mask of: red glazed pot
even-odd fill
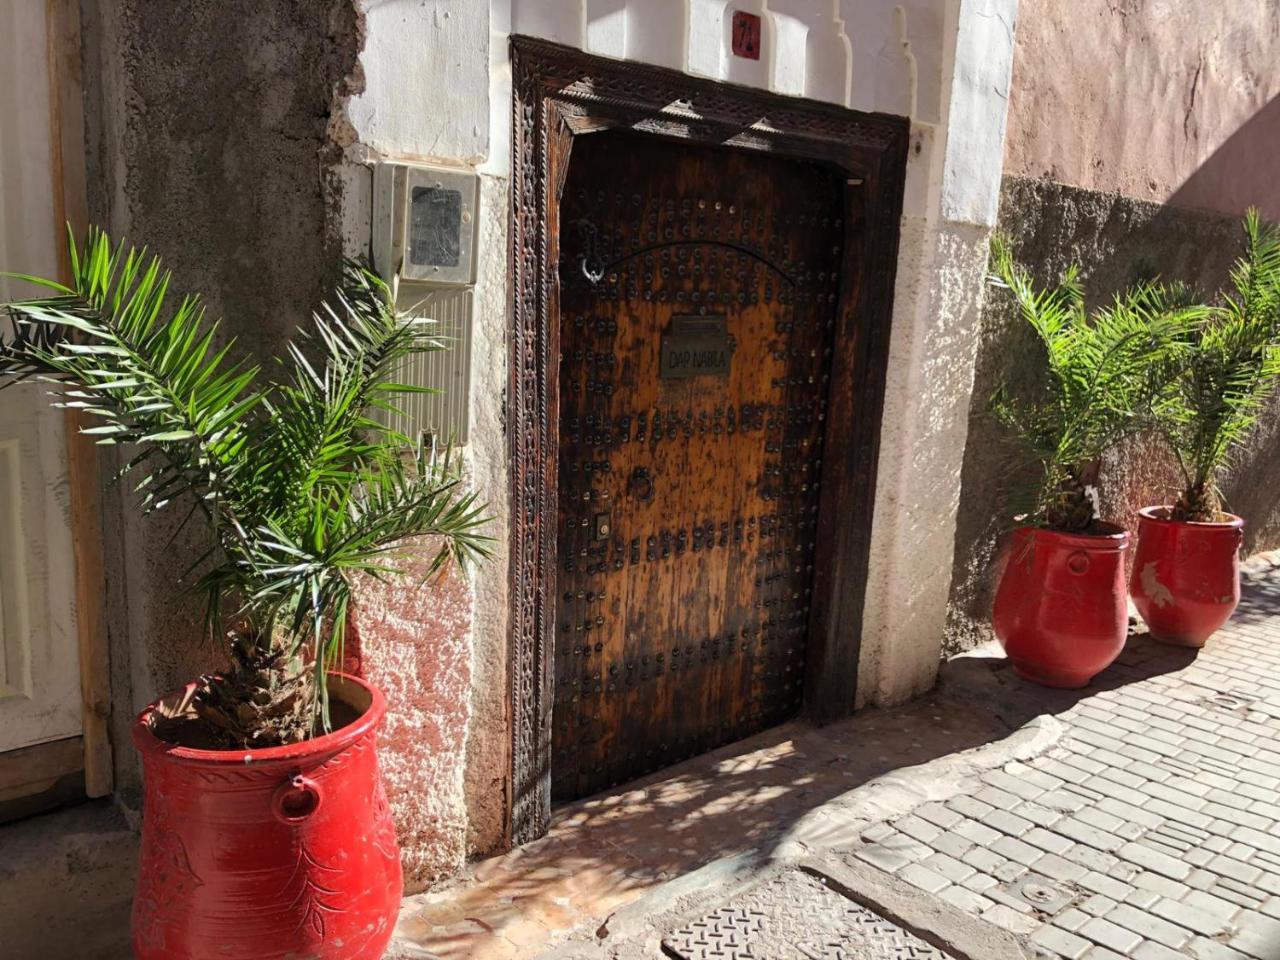
[[[1207,523],[1170,520],[1168,507],[1150,507],[1139,511],[1138,541],[1131,585],[1132,597],[1153,638],[1166,643],[1198,648],[1231,617],[1240,599],[1240,548],[1243,541],[1243,519],[1230,514],[1228,521]]]
[[[1112,663],[1123,648],[1128,630],[1124,558],[1130,535],[1119,527],[1105,525],[1110,532],[1102,535],[1067,534],[1026,526],[1014,531],[1002,550],[993,615],[993,627],[1016,672],[1023,678],[1047,686],[1069,688],[1084,687],[1094,676]]]
[[[252,751],[216,751],[181,747],[158,739],[152,729],[162,705],[148,706],[135,723],[132,736],[143,760],[145,791],[140,868],[132,916],[133,949],[138,960],[374,960],[381,957],[392,933],[402,891],[401,865],[395,835],[377,765],[375,734],[385,714],[385,699],[377,689],[354,677],[334,673],[330,680],[331,696],[356,709],[359,718],[330,734],[299,744]]]

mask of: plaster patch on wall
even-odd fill
[[[858,705],[895,703],[928,690],[934,682],[951,578],[951,556],[964,453],[989,233],[984,227],[947,223],[936,229],[921,219],[904,218],[885,400],[857,695]]]
[[[354,623],[359,636],[365,676],[385,693],[389,707],[379,739],[381,769],[401,845],[406,894],[422,890],[432,881],[455,871],[466,859],[466,813],[463,801],[463,775],[466,729],[470,714],[471,666],[470,633],[472,602],[469,587],[455,569],[423,583],[421,578],[436,545],[427,540],[416,547],[417,561],[405,565],[407,574],[381,582],[365,578],[358,589]]]
[[[475,297],[472,352],[471,443],[466,453],[476,491],[489,505],[492,522],[486,533],[494,538],[492,559],[472,578],[475,614],[472,629],[472,707],[467,739],[465,793],[468,822],[468,854],[474,856],[492,853],[504,844],[508,804],[511,735],[508,690],[508,590],[510,489],[504,416],[507,375],[506,315],[508,294],[507,238],[509,193],[506,178],[482,176],[479,225],[479,272]]]

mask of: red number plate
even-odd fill
[[[759,61],[760,55],[761,27],[761,16],[749,13],[735,11],[733,15],[732,28],[732,52],[735,56]]]

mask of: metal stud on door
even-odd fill
[[[587,795],[780,722],[800,709],[825,406],[841,252],[842,181],[823,168],[738,151],[680,145],[632,134],[604,133],[582,139],[574,148],[563,199],[560,277],[560,469],[552,794],[560,798]]]

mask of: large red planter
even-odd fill
[[[145,791],[140,868],[132,916],[133,944],[137,960],[376,960],[382,956],[393,930],[403,886],[396,838],[378,768],[374,735],[385,714],[385,701],[379,690],[353,677],[335,674],[330,679],[330,694],[358,711],[358,719],[329,734],[301,744],[251,751],[213,751],[176,746],[155,737],[152,726],[162,705],[147,707],[134,725],[133,738],[143,760]]]
[[[1240,549],[1243,539],[1244,520],[1231,514],[1227,521],[1207,523],[1170,520],[1168,507],[1150,507],[1139,511],[1138,541],[1131,584],[1132,597],[1153,638],[1171,644],[1198,648],[1231,617],[1240,599]]]
[[[1094,676],[1112,663],[1123,648],[1128,630],[1124,558],[1130,535],[1120,528],[1106,525],[1108,532],[1099,536],[1067,534],[1026,526],[1013,531],[1001,553],[993,615],[993,626],[1016,672],[1025,679],[1047,686],[1069,688],[1084,687]]]

